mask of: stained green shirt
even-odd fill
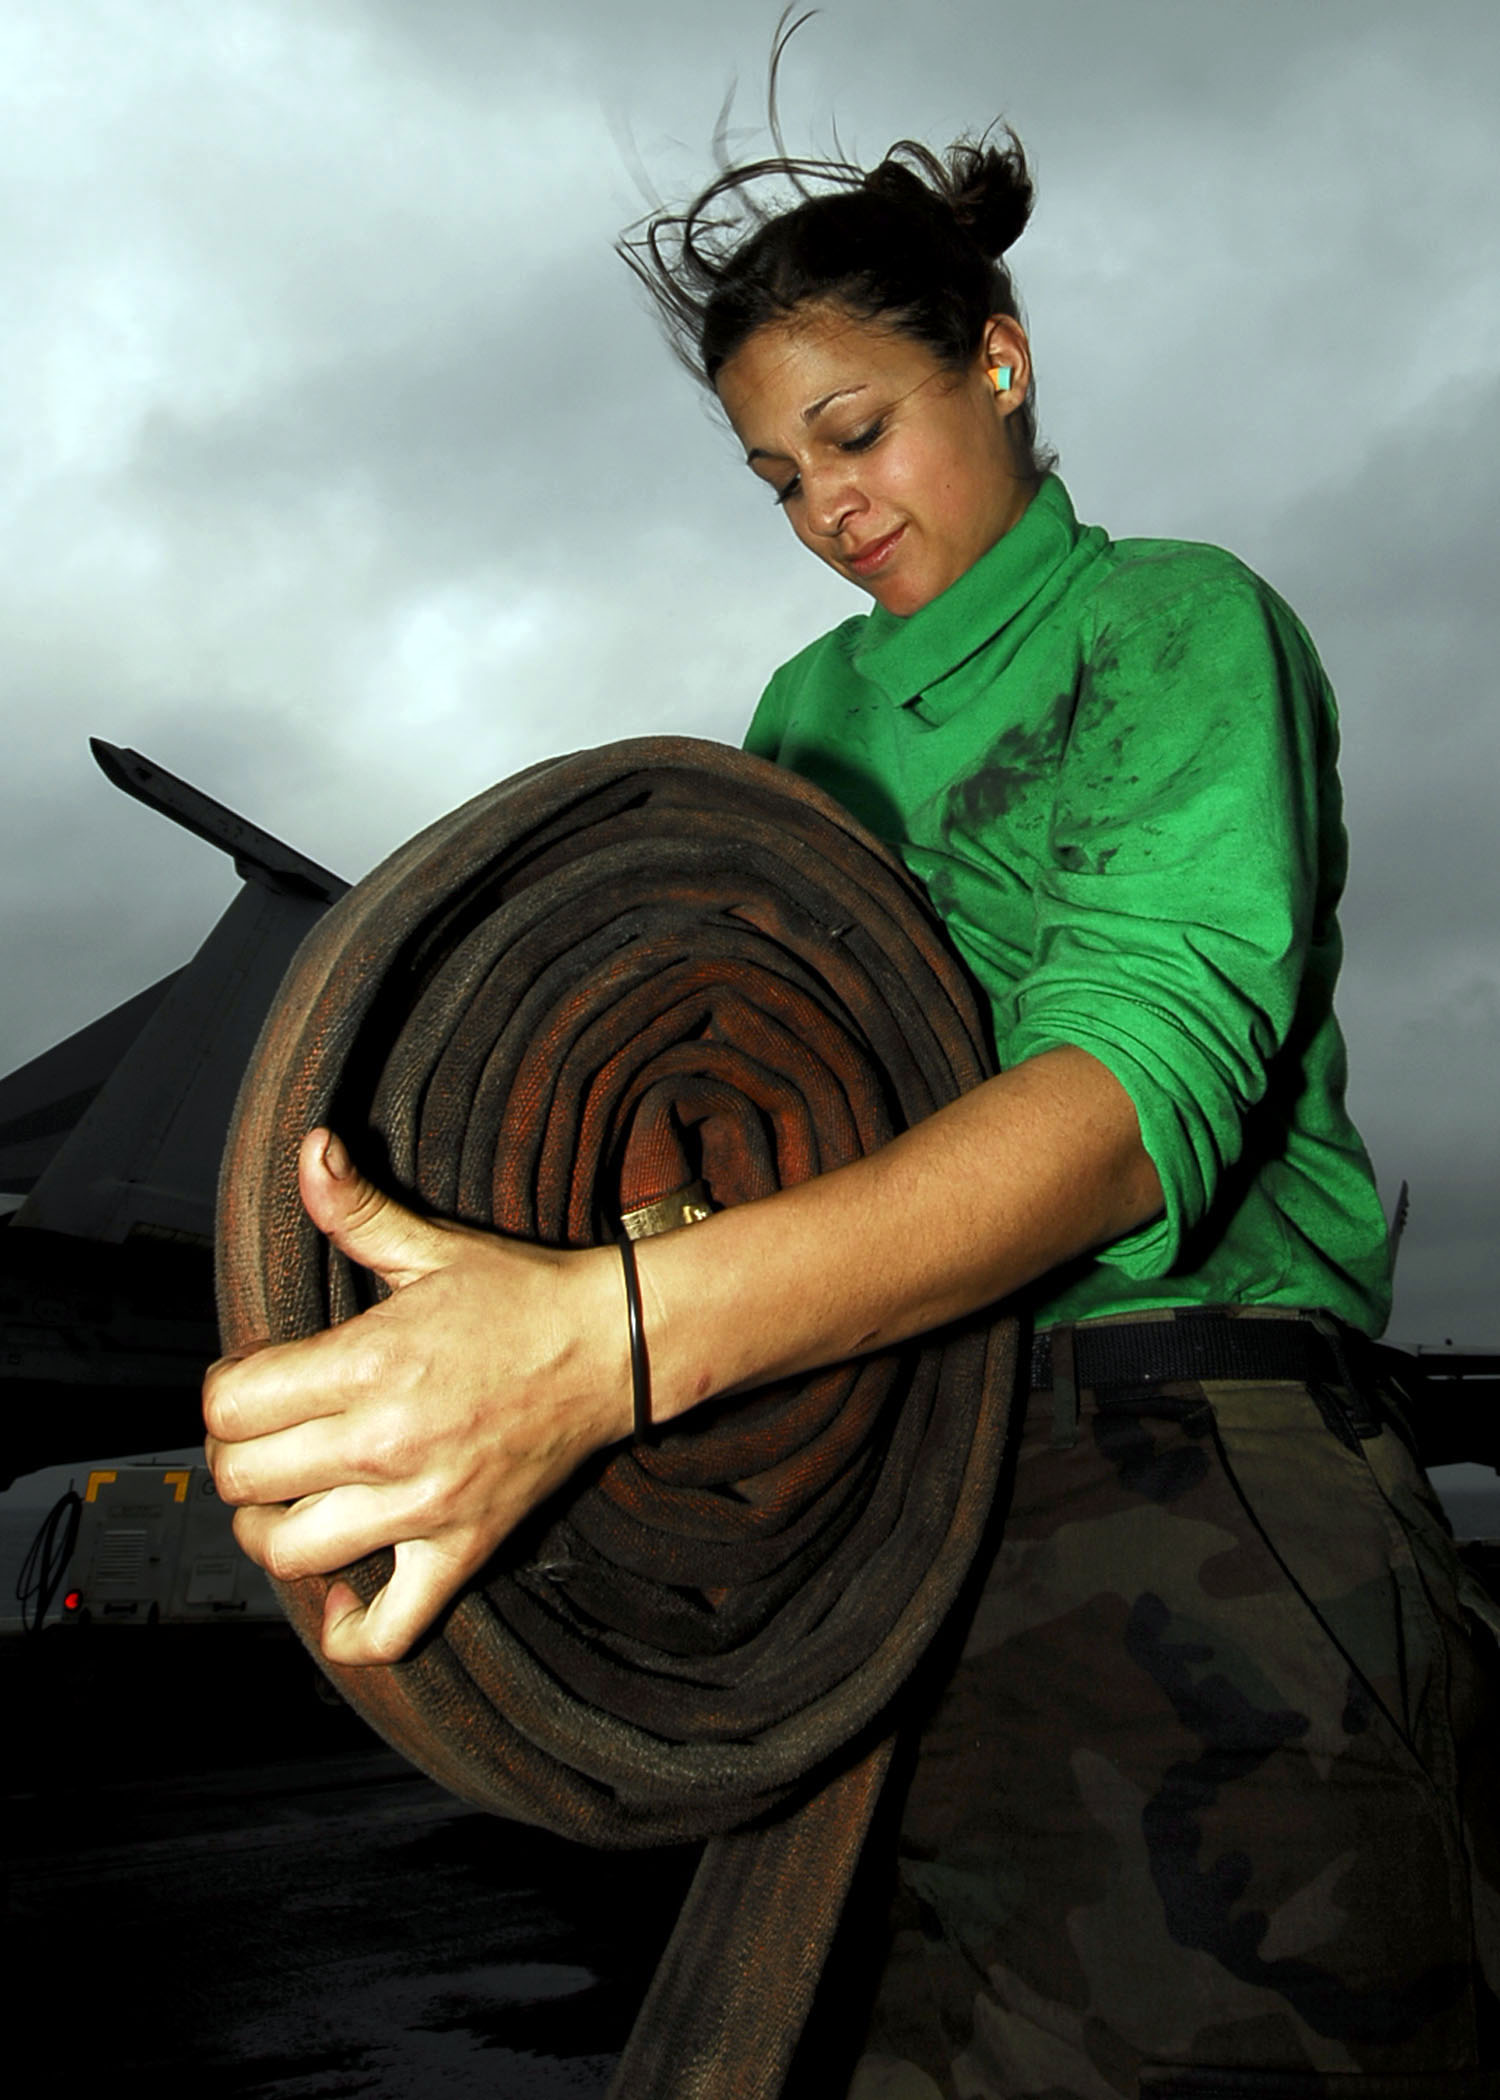
[[[1387,1238],[1367,1156],[1344,1108],[1345,1050],[1330,1004],[1342,949],[1335,911],[1346,873],[1333,697],[1309,639],[1287,605],[1233,556],[1211,547],[1152,540],[1112,542],[1099,527],[1079,526],[1062,483],[1049,477],[1016,527],[941,596],[904,620],[879,608],[844,622],[776,672],[747,733],[746,748],[816,780],[905,858],[991,1002],[998,1061],[1008,1067],[1056,1045],[1077,1045],[1104,1063],[1130,1095],[1166,1198],[1161,1218],[1047,1279],[1037,1310],[1039,1322],[1184,1303],[1324,1307],[1374,1334],[1389,1304]]]

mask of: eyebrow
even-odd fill
[[[805,426],[811,426],[825,410],[836,402],[859,394],[867,390],[869,382],[862,382],[835,391],[815,401],[802,411],[802,420]],[[756,447],[746,453],[746,465],[753,465],[757,459],[784,458],[788,455],[776,454],[764,448]]]

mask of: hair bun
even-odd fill
[[[1007,131],[1003,148],[983,143],[957,145],[949,154],[949,168],[955,187],[952,203],[955,216],[989,257],[1003,256],[1026,228],[1034,204],[1034,190],[1024,153],[1014,134]]]
[[[1013,131],[1002,129],[1003,144],[967,140],[956,142],[942,158],[917,141],[903,140],[892,146],[882,162],[864,178],[865,188],[910,206],[946,212],[989,259],[1002,257],[1026,228],[1034,201],[1034,191],[1024,152]]]

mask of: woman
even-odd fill
[[[816,778],[906,857],[992,1003],[1001,1073],[865,1161],[639,1247],[656,1420],[720,1394],[888,1344],[1024,1290],[1043,1334],[1000,1547],[966,1645],[925,1731],[903,1825],[903,1928],[855,2092],[899,2096],[1291,2091],[1453,2092],[1482,2063],[1492,1788],[1476,1743],[1493,1698],[1465,1624],[1452,1548],[1399,1433],[1351,1363],[1386,1313],[1385,1236],[1367,1160],[1343,1109],[1343,1051],[1331,1008],[1344,863],[1331,698],[1306,634],[1268,587],[1217,549],[1109,539],[1078,521],[1035,448],[1029,347],[1001,256],[1027,221],[1031,187],[1015,141],[935,157],[903,145],[872,172],[774,163],[723,175],[685,216],[656,223],[635,257],[800,540],[875,601],[778,672],[752,722],[748,748]],[[315,1131],[302,1150],[304,1202],[331,1239],[393,1284],[389,1301],[331,1333],[216,1366],[205,1394],[212,1462],[246,1548],[281,1577],[328,1571],[394,1542],[396,1573],[370,1607],[332,1587],[323,1648],[342,1663],[395,1658],[527,1510],[631,1425],[631,1377],[618,1255],[530,1248],[412,1217],[356,1177],[338,1140]],[[792,210],[721,230],[764,174],[823,183]],[[1306,2073],[1307,2084],[1255,2086],[1251,2072]]]

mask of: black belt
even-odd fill
[[[1206,1379],[1258,1379],[1350,1387],[1362,1338],[1329,1322],[1327,1330],[1304,1319],[1233,1318],[1214,1310],[1180,1309],[1167,1319],[1079,1324],[1040,1331],[1032,1338],[1031,1389],[1049,1391],[1054,1384],[1054,1353],[1061,1355],[1071,1340],[1073,1385],[1092,1389]]]
[[[1329,1429],[1351,1448],[1381,1432],[1383,1410],[1373,1401],[1367,1369],[1374,1345],[1328,1316],[1283,1318],[1232,1317],[1219,1308],[1180,1308],[1163,1318],[1058,1325],[1034,1335],[1031,1358],[1031,1390],[1052,1392],[1053,1445],[1069,1449],[1079,1437],[1079,1390],[1115,1396],[1177,1381],[1266,1380],[1308,1386]]]

